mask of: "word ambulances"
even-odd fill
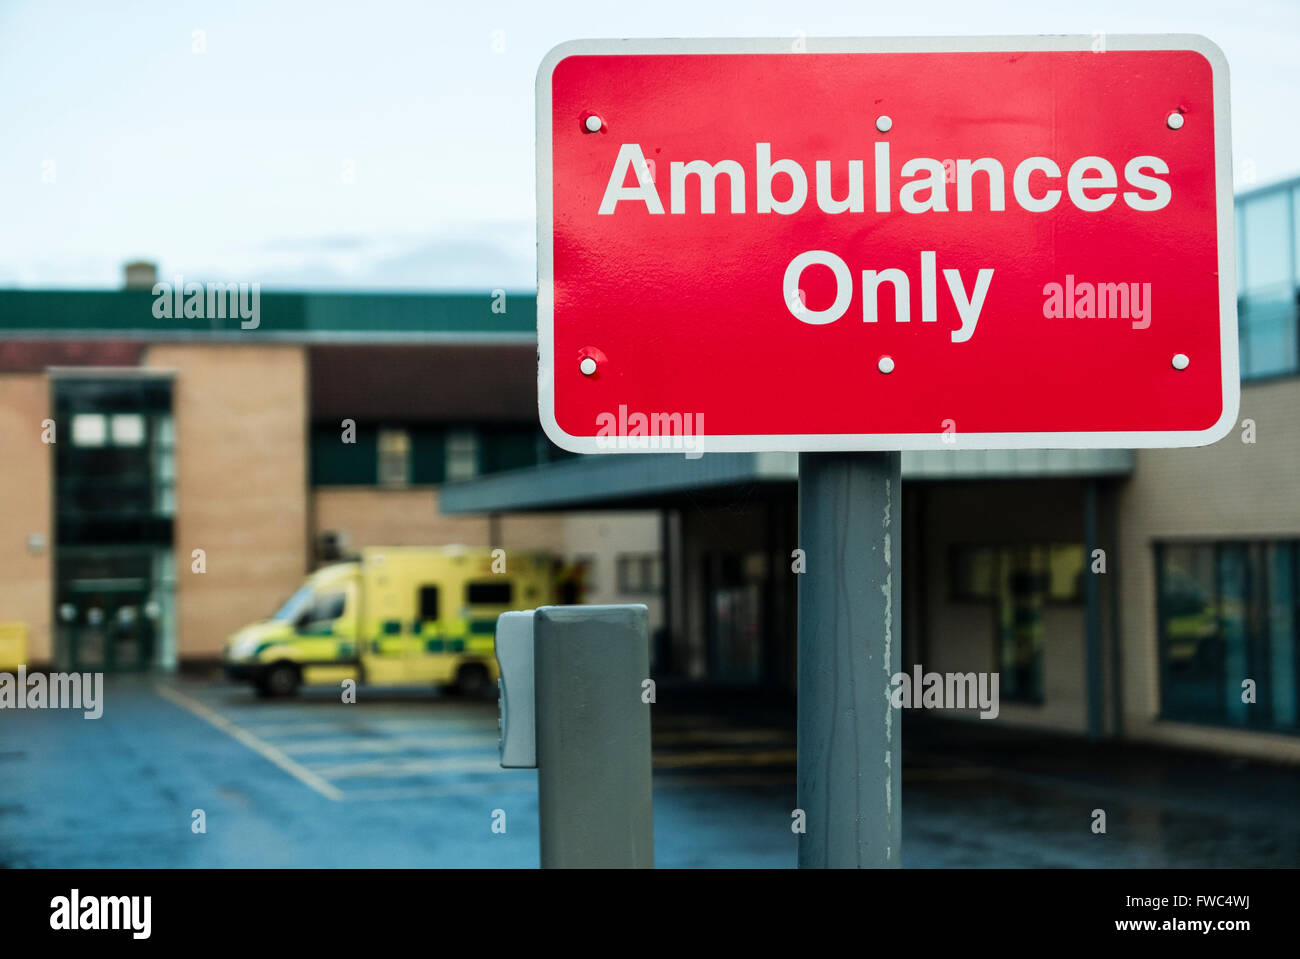
[[[1117,168],[1103,156],[1078,157],[1063,168],[1048,156],[1029,156],[1016,164],[1009,180],[1003,163],[994,157],[948,160],[924,157],[907,159],[897,171],[905,180],[896,191],[888,141],[874,143],[871,213],[881,215],[893,213],[895,196],[899,212],[913,215],[975,212],[977,191],[982,195],[986,213],[1006,212],[1008,191],[1017,207],[1031,213],[1047,213],[1064,200],[1082,212],[1100,213],[1122,198],[1121,205],[1143,213],[1164,209],[1172,198],[1167,161],[1156,155],[1134,156],[1122,165],[1123,186]],[[751,175],[737,160],[669,162],[668,216],[688,214],[687,179],[696,179],[699,215],[715,215],[720,191],[732,213],[795,215],[804,210],[812,194],[817,210],[833,216],[868,212],[863,159],[850,159],[844,166],[843,198],[835,197],[831,160],[816,159],[811,178],[802,163],[792,158],[773,160],[771,143],[756,143]],[[850,267],[831,250],[808,250],[792,258],[785,271],[781,293],[793,318],[811,325],[830,324],[844,315],[854,294]],[[597,212],[612,217],[623,202],[636,214],[665,215],[655,170],[638,143],[621,144]],[[972,338],[995,271],[992,267],[979,269],[968,290],[958,268],[941,271],[960,318],[960,327],[951,333],[951,342],[964,343]],[[897,263],[862,271],[864,322],[875,322],[880,284],[893,285],[897,322],[909,322],[910,280]],[[808,266],[828,267],[836,279],[834,303],[824,310],[810,309],[802,295],[801,276]],[[921,253],[922,322],[937,321],[936,250]],[[947,184],[955,176],[955,209],[949,207]],[[753,206],[746,204],[752,184]]]

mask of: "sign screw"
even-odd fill
[[[583,375],[590,376],[596,372],[597,366],[596,360],[589,356],[583,358],[580,362],[580,370]]]
[[[895,361],[889,356],[881,356],[878,362],[878,369],[881,373],[886,374],[892,373],[895,367]]]
[[[876,127],[879,132],[886,133],[892,129],[892,119],[887,115],[881,115],[876,120]]]
[[[1173,130],[1179,130],[1184,126],[1185,119],[1182,113],[1178,111],[1173,111],[1167,118],[1167,126]]]
[[[1180,353],[1174,355],[1172,359],[1172,366],[1177,370],[1183,370],[1189,367],[1190,361],[1187,355]]]
[[[587,132],[592,133],[596,133],[600,131],[603,125],[600,117],[594,114],[589,114],[584,120],[584,127]]]

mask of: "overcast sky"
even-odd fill
[[[1300,96],[1300,4],[1293,2],[1215,3],[1202,0],[1097,0],[1093,2],[932,0],[904,3],[852,0],[682,0],[616,3],[589,0],[366,2],[30,2],[0,0],[0,287],[117,288],[125,260],[144,257],[187,279],[258,280],[267,288],[524,288],[534,286],[533,80],[540,58],[559,41],[589,37],[945,35],[1039,33],[1195,32],[1208,36],[1225,50],[1231,69],[1235,172],[1238,190],[1300,174],[1300,137],[1294,115]]]

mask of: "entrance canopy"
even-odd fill
[[[590,456],[443,485],[438,501],[442,512],[448,514],[586,509],[672,508],[677,501],[727,493],[738,486],[793,484],[797,479],[797,453],[766,452],[762,453],[715,453],[689,460],[685,455],[645,454]],[[917,481],[1034,478],[1092,478],[1129,476],[1135,467],[1132,450],[958,450],[950,451],[912,451],[902,453],[903,480]]]

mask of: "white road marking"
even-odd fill
[[[229,735],[327,798],[337,802],[344,799],[343,792],[314,772],[296,762],[279,749],[232,722],[199,701],[163,684],[156,684],[155,689],[158,694],[176,705],[185,709]]]
[[[441,786],[409,787],[384,787],[369,789],[350,790],[345,793],[345,801],[370,801],[416,799],[431,799],[461,796],[477,796],[494,795],[501,792],[536,791],[535,775],[524,778],[514,778],[495,780],[488,782],[460,783]]]
[[[261,736],[292,736],[321,733],[332,733],[336,735],[347,735],[368,734],[375,729],[427,732],[431,729],[472,732],[481,732],[484,728],[484,722],[472,723],[429,719],[389,718],[369,713],[364,717],[351,717],[330,721],[290,721],[269,722],[260,718],[248,723],[246,728]],[[491,724],[492,720],[488,719],[487,724]]]
[[[344,739],[309,739],[277,744],[285,753],[299,756],[317,754],[374,754],[398,752],[408,750],[491,750],[496,755],[498,737],[494,735],[377,738],[373,737],[352,737]]]
[[[315,767],[314,773],[333,779],[356,778],[397,778],[433,774],[457,774],[475,772],[501,772],[499,755],[493,754],[476,757],[413,758],[405,759],[389,759]]]

